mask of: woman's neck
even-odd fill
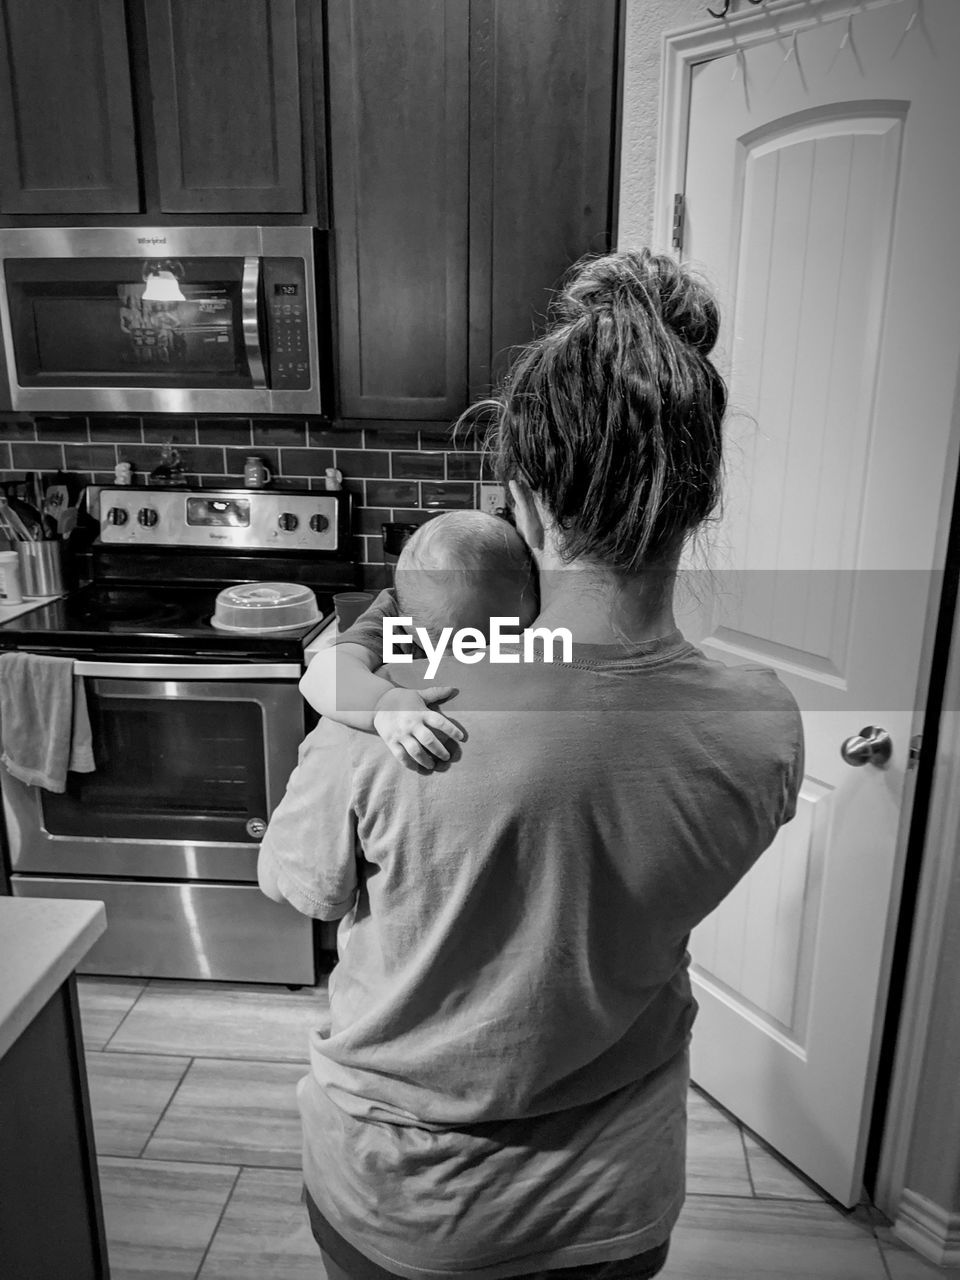
[[[592,563],[575,561],[571,564],[545,563],[540,564],[540,612],[534,626],[565,627],[570,631],[574,643],[599,644],[635,644],[659,638],[674,630],[673,597],[674,570],[650,570],[630,575],[615,572]]]

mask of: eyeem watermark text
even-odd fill
[[[426,629],[413,625],[412,617],[383,617],[383,662],[413,663],[411,647],[415,639],[427,658],[426,678],[432,680],[449,645],[454,660],[467,664],[479,663],[485,659],[493,663],[554,662],[554,646],[559,645],[560,651],[559,662],[572,661],[572,636],[569,629],[561,627],[552,630],[544,627],[527,628],[519,632],[519,617],[491,617],[489,642],[479,629],[468,627],[455,631],[452,627],[442,627],[435,643]]]

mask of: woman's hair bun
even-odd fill
[[[589,313],[604,312],[626,316],[637,309],[660,320],[663,325],[706,357],[717,342],[720,320],[719,310],[709,288],[668,256],[644,249],[607,255],[579,262],[565,282],[555,301],[555,315],[559,321],[571,321]]]

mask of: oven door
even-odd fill
[[[84,676],[97,766],[92,774],[70,773],[66,793],[57,794],[19,783],[4,772],[2,781],[12,872],[180,881],[205,880],[255,883],[259,839],[296,763],[304,728],[303,704],[297,687],[297,664],[147,664],[76,662],[75,673]]]

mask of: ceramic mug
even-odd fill
[[[272,473],[264,461],[259,456],[249,456],[244,460],[243,474],[245,487],[258,489],[267,485],[272,477]]]

